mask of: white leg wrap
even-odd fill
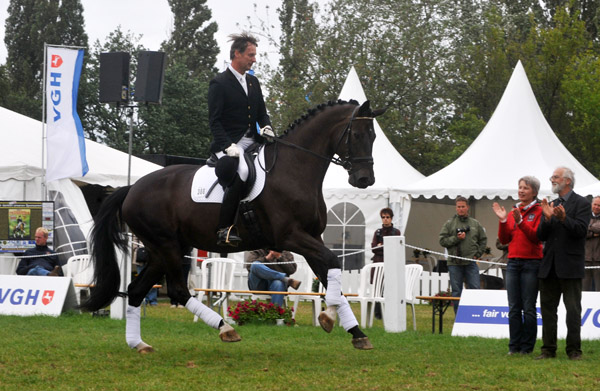
[[[193,297],[191,297],[186,304],[186,308],[195,315],[202,319],[206,324],[218,330],[220,322],[224,319],[217,313]]]
[[[337,306],[342,304],[341,285],[341,269],[329,269],[327,276],[327,284],[328,284],[325,297],[325,301],[328,306]]]
[[[340,325],[347,331],[354,327],[358,325],[358,322],[348,302],[346,297],[342,295],[341,298],[341,302],[337,309],[337,311],[340,321]]]
[[[143,342],[141,338],[140,323],[140,307],[134,307],[130,305],[127,305],[126,316],[126,339],[128,346],[132,348],[136,348],[139,344]]]

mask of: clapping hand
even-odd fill
[[[504,207],[500,206],[497,202],[494,202],[492,206],[492,208],[494,212],[501,221],[505,221],[507,217],[507,213]]]
[[[513,216],[515,223],[519,224],[522,220],[522,217],[520,212],[518,208],[514,208],[512,211]]]

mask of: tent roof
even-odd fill
[[[11,179],[26,181],[42,176],[42,126],[41,122],[22,115],[4,108],[0,107],[0,115],[3,125],[0,130],[0,139],[3,147],[0,156],[0,181]],[[70,179],[91,184],[96,184],[104,186],[118,187],[127,185],[128,165],[128,154],[98,143],[86,139],[85,143],[89,172],[83,177],[75,177]],[[131,166],[131,184],[139,178],[163,167],[132,156]]]
[[[324,181],[323,189],[326,196],[336,195],[341,196],[340,192],[352,192],[358,195],[364,195],[376,193],[387,193],[388,189],[396,189],[400,186],[409,184],[425,177],[412,167],[397,151],[390,142],[375,119],[374,126],[376,137],[373,148],[375,184],[367,189],[358,189],[351,186],[348,182],[348,174],[342,167],[331,164],[327,172]],[[355,69],[353,66],[350,70],[338,99],[347,100],[353,99],[362,104],[367,99]]]
[[[458,159],[446,167],[422,180],[405,187],[404,190],[414,197],[423,196],[427,198],[434,196],[438,198],[462,196],[472,196],[478,199],[499,197],[503,199],[510,197],[517,199],[517,183],[519,178],[526,175],[533,175],[541,181],[540,197],[549,196],[551,192],[549,177],[557,166],[565,166],[575,171],[576,189],[599,181],[581,165],[562,144],[550,127],[540,110],[520,60],[516,66],[500,101],[493,115],[478,137]]]

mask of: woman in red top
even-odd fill
[[[537,199],[540,183],[538,179],[532,176],[525,176],[518,180],[518,197],[520,202],[509,212],[495,202],[492,207],[500,221],[498,235],[501,242],[508,245],[508,262],[506,272],[506,286],[509,308],[509,355],[518,354],[528,354],[533,351],[537,335],[537,318],[536,303],[538,292],[538,271],[543,255],[542,243],[537,237],[536,232],[542,216],[542,209]]]

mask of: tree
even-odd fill
[[[9,80],[10,89],[0,91],[1,96],[0,101],[5,102],[7,108],[36,119],[41,119],[41,105],[44,53],[44,42],[52,44],[81,46],[87,48],[88,39],[84,29],[83,9],[79,0],[46,1],[24,0],[11,0],[8,9],[8,15],[5,25],[5,42],[7,49],[6,74]]]
[[[203,78],[207,82],[216,72],[214,66],[219,50],[217,43],[214,37],[218,27],[216,22],[209,22],[212,14],[210,10],[206,5],[206,0],[168,0],[174,16],[174,27],[170,37],[162,46],[168,56],[169,64],[179,63],[185,65],[193,77]]]
[[[316,6],[307,0],[291,0],[284,2],[278,11],[280,23],[282,29],[279,50],[281,56],[278,68],[270,73],[268,67],[263,67],[270,77],[266,85],[266,89],[269,93],[266,103],[272,122],[276,129],[285,129],[311,107],[324,102],[324,86],[319,79],[317,72],[318,63],[316,50],[318,31],[314,16]]]
[[[204,157],[208,158],[210,154],[209,148],[212,137],[209,129],[207,96],[208,92],[208,83],[197,77],[190,77],[190,72],[185,64],[174,63],[165,72],[164,86],[162,104],[144,106],[140,107],[140,117],[144,120],[139,124],[137,137],[141,142],[143,139],[144,153],[157,154],[170,154],[184,156]]]
[[[208,157],[211,137],[208,118],[208,83],[216,71],[214,67],[219,48],[214,37],[217,27],[216,23],[210,22],[211,12],[206,6],[206,0],[169,0],[175,21],[173,32],[168,40],[161,45],[167,54],[168,64],[165,71],[162,104],[139,107],[139,117],[138,138],[144,141],[144,153],[154,153],[202,157]]]
[[[565,98],[566,119],[571,137],[570,149],[576,152],[579,161],[596,177],[600,177],[600,162],[598,158],[597,147],[600,143],[600,60],[599,55],[590,51],[581,56],[568,67],[561,88]]]
[[[115,105],[103,104],[99,102],[99,94],[100,54],[106,52],[126,52],[131,54],[131,58],[129,74],[130,78],[130,86],[134,85],[133,77],[136,73],[137,65],[137,53],[146,49],[139,42],[141,36],[136,36],[130,32],[124,33],[119,26],[116,30],[110,33],[103,45],[98,40],[94,43],[90,59],[86,64],[88,78],[89,98],[86,103],[84,110],[79,112],[86,133],[86,137],[94,141],[103,143],[113,148],[128,152],[129,131],[127,113],[124,109]],[[134,130],[134,140],[133,149],[134,153],[145,153],[145,146],[138,133]]]

